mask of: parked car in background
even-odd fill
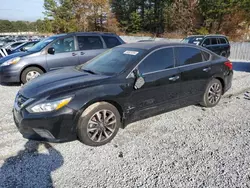
[[[198,45],[202,46],[216,53],[217,54],[228,58],[230,55],[230,46],[229,41],[226,36],[222,35],[192,35],[194,36],[189,36],[185,38],[184,38],[182,42],[187,43]]]
[[[232,63],[226,58],[218,55],[204,48],[197,46],[185,44],[170,44],[159,42],[147,42],[122,45],[109,50],[85,64],[48,73],[27,83],[17,94],[14,106],[14,120],[19,130],[25,138],[37,140],[42,140],[54,142],[63,142],[77,139],[86,144],[92,146],[99,146],[107,143],[113,139],[120,127],[124,128],[129,123],[161,113],[194,104],[200,104],[206,107],[212,107],[218,104],[223,94],[231,87],[233,74]]]
[[[11,39],[4,39],[0,41],[0,48],[2,48],[2,47],[11,43],[16,42],[15,40]]]
[[[27,51],[32,47],[40,41],[32,41],[30,42],[25,42],[22,44],[10,50],[7,50],[7,51],[9,55],[12,54],[19,52],[23,52]]]
[[[16,42],[11,42],[7,44],[2,47],[3,48],[7,50],[11,50],[15,48],[20,45],[25,43],[25,41],[18,41]]]
[[[49,37],[38,43],[28,50],[29,51],[23,52],[15,53],[0,59],[0,82],[20,82],[25,83],[37,77],[46,72],[70,66],[74,66],[82,64],[86,62],[110,48],[123,44],[125,43],[120,37],[111,33],[107,33],[88,32],[84,33],[76,33],[62,34]]]

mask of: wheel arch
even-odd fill
[[[34,64],[30,64],[22,68],[22,70],[20,72],[19,79],[21,83],[21,80],[22,74],[24,70],[30,67],[36,67],[40,69],[45,73],[47,72],[45,68],[40,65]]]
[[[84,104],[84,108],[82,108],[78,115],[77,120],[77,122],[82,113],[84,113],[85,110],[92,105],[96,103],[104,102],[108,103],[112,105],[118,110],[119,114],[120,114],[122,127],[120,128],[124,128],[124,111],[121,104],[118,104],[120,103],[116,101],[111,99],[98,99],[100,100],[95,100],[91,101],[85,105]]]
[[[225,82],[223,78],[219,77],[214,77],[214,79],[216,79],[220,81],[222,85],[223,94],[222,92],[223,95],[225,91]]]

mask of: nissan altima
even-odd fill
[[[13,110],[14,120],[18,129],[25,138],[29,139],[53,142],[64,142],[78,139],[84,144],[92,146],[98,146],[103,145],[111,141],[115,136],[120,128],[125,128],[127,124],[162,113],[190,105],[199,104],[205,107],[213,107],[218,104],[223,94],[230,89],[233,75],[232,64],[227,58],[219,56],[203,47],[180,43],[170,44],[158,42],[146,42],[144,43],[138,43],[126,44],[116,47],[105,52],[84,64],[71,68],[67,68],[45,74],[33,80],[22,87],[16,97]]]

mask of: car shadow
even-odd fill
[[[10,157],[4,161],[4,163],[0,169],[0,187],[40,187],[38,188],[45,187],[53,187],[53,181],[51,175],[51,173],[63,165],[64,161],[62,156],[59,151],[58,151],[49,144],[48,143],[44,143],[32,141],[28,141],[25,145],[25,149],[18,152],[17,156]],[[46,153],[45,151],[39,152],[38,149],[41,144],[47,149]]]
[[[14,87],[23,85],[20,83],[0,83],[0,86],[13,86]]]
[[[233,64],[233,70],[236,71],[246,72],[250,72],[250,62],[232,62]]]

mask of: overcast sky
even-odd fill
[[[43,4],[44,0],[0,0],[0,19],[6,19],[14,21],[19,20],[30,21],[34,21],[40,18],[41,20],[44,16],[42,12],[44,11]]]

